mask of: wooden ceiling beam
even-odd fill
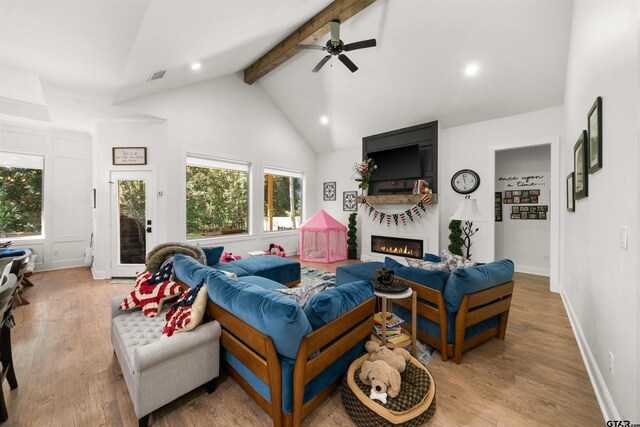
[[[296,30],[254,63],[244,70],[244,81],[248,84],[252,84],[271,71],[298,53],[301,49],[294,47],[299,44],[315,44],[319,38],[327,34],[330,30],[328,25],[331,20],[338,19],[343,23],[356,14],[376,1],[377,0],[336,0],[321,11]]]

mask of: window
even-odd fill
[[[186,195],[187,239],[193,239],[223,235],[246,233],[248,229],[248,186],[249,164],[223,160],[194,157],[188,156],[186,170]]]
[[[294,230],[299,227],[301,219],[302,193],[302,173],[269,168],[265,168],[264,173],[264,231]]]
[[[6,238],[33,236],[39,236],[43,234],[43,178],[44,156],[22,154],[6,152],[0,152],[0,238]]]

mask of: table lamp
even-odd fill
[[[477,202],[476,199],[471,199],[468,194],[461,202],[457,209],[449,219],[454,220],[464,221],[464,225],[462,226],[463,244],[466,249],[466,258],[471,260],[470,248],[472,245],[471,238],[479,229],[477,228],[473,229],[473,221],[485,221],[477,206]]]

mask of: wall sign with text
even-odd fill
[[[147,147],[113,147],[112,156],[113,165],[147,165]]]

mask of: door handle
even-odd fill
[[[152,232],[152,228],[151,227],[147,227],[146,230],[147,233],[151,233]]]

